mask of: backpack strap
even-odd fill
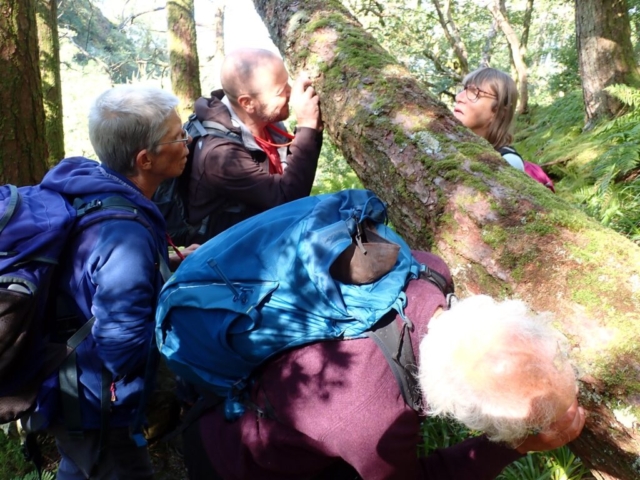
[[[13,215],[15,211],[20,197],[16,186],[9,184],[8,186],[10,190],[10,200],[8,205],[3,215],[0,219],[0,232],[4,229],[10,220]]]
[[[417,381],[417,366],[410,338],[410,323],[404,322],[400,330],[395,322],[396,310],[391,310],[370,330],[365,333],[377,344],[389,365],[399,387],[405,403],[416,412],[421,412],[421,396]]]
[[[75,349],[90,333],[95,320],[94,315],[78,329],[67,341],[67,349],[70,353],[60,368],[59,377],[63,412],[66,426],[70,436],[82,437],[83,428],[80,410],[79,391],[77,372],[77,357]],[[81,219],[91,213],[107,209],[121,210],[137,216],[130,219],[143,224],[147,229],[152,230],[151,226],[139,207],[124,197],[118,195],[114,195],[103,199],[96,199],[86,202],[80,198],[74,199],[73,205],[77,213],[77,218]],[[107,369],[103,367],[101,377],[101,428],[99,444],[101,456],[106,440],[106,433],[108,428],[112,397],[111,389],[112,375]],[[158,268],[164,283],[170,277],[170,271],[162,253],[158,250]],[[82,230],[96,223],[113,218],[104,214],[85,220],[79,228]],[[142,417],[143,406],[141,403],[133,423],[143,423],[137,419]],[[147,379],[149,367],[145,373],[145,391],[147,388]],[[151,350],[148,358],[153,361]],[[155,350],[155,341],[150,348]],[[147,399],[143,392],[142,398]]]
[[[224,138],[232,142],[240,145],[244,145],[241,135],[231,131],[225,126],[219,122],[207,120],[201,121],[194,112],[190,116],[184,127],[191,136],[196,139],[200,137],[211,136],[220,138]]]
[[[402,306],[403,302],[398,302],[395,308],[389,312],[370,330],[365,333],[376,343],[385,357],[399,386],[405,403],[416,412],[422,412],[421,393],[417,381],[418,368],[410,338],[413,327],[412,323],[404,314]],[[437,287],[445,297],[448,308],[456,300],[453,282],[448,282],[443,275],[421,263],[419,278],[428,281]],[[402,327],[398,328],[395,321],[396,314],[400,315],[404,321]]]
[[[70,436],[81,437],[83,430],[80,409],[78,379],[77,376],[77,360],[76,347],[90,334],[92,326],[95,322],[95,316],[93,316],[78,329],[67,341],[67,349],[70,353],[60,367],[59,372],[60,392],[63,415],[65,419],[65,423],[69,432]]]

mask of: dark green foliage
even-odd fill
[[[327,140],[329,139],[325,136],[318,167],[312,191],[313,195],[340,191],[346,189],[359,189],[363,188],[362,184],[353,170],[336,147]]]
[[[557,180],[558,193],[568,201],[575,204],[604,225],[614,229],[627,236],[636,242],[640,242],[640,91],[629,86],[619,85],[608,88],[610,92],[626,105],[626,112],[618,118],[602,123],[590,132],[582,132],[583,121],[582,92],[577,90],[545,107],[534,107],[529,115],[520,118],[517,130],[516,145],[525,159],[542,164],[553,163],[544,169]]]
[[[556,94],[559,92],[567,93],[581,88],[581,82],[579,74],[578,61],[578,53],[576,47],[575,32],[560,47],[555,50],[556,61],[561,65],[562,69],[561,71],[552,75],[549,79],[548,86],[551,93]]]
[[[90,60],[98,60],[108,72],[113,83],[125,83],[133,77],[142,76],[150,77],[161,76],[168,62],[165,36],[154,34],[147,28],[142,28],[132,21],[117,26],[103,15],[100,9],[89,0],[61,0],[58,7],[59,17],[59,28],[68,30],[73,41],[80,50],[73,59],[77,64],[84,65]]]
[[[530,454],[507,467],[496,480],[581,480],[588,472],[579,459],[566,447],[552,451]],[[452,420],[439,417],[427,417],[423,422],[421,431],[422,442],[418,447],[418,456],[425,456],[440,448],[446,448],[478,434],[468,430],[462,425]]]
[[[563,447],[554,451],[530,454],[509,466],[497,478],[497,480],[578,480],[586,478],[588,471],[577,457],[566,447]]]
[[[11,479],[23,476],[33,469],[33,465],[28,463],[25,459],[19,441],[15,438],[8,437],[4,432],[0,432],[0,479]]]
[[[472,436],[471,432],[461,424],[446,418],[429,416],[424,419],[421,430],[422,443],[418,444],[418,455],[421,457],[426,456],[439,448],[446,448],[455,445]]]

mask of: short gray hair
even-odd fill
[[[105,166],[123,175],[129,175],[135,172],[135,162],[137,154],[144,149],[154,150],[169,128],[165,124],[167,118],[180,102],[176,96],[159,88],[146,85],[121,85],[108,90],[96,98],[91,107],[89,115],[89,134],[91,142],[98,157]]]
[[[576,385],[574,372],[563,350],[565,342],[561,334],[549,325],[548,317],[532,313],[523,302],[516,300],[497,302],[488,296],[478,295],[463,300],[429,322],[428,333],[420,343],[420,365],[419,380],[427,405],[427,413],[454,418],[473,430],[483,431],[491,440],[505,442],[515,447],[530,434],[545,430],[568,406],[567,399],[575,398]]]

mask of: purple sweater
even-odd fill
[[[299,479],[313,477],[332,465],[340,458],[352,465],[364,480],[408,479],[488,480],[495,478],[505,466],[521,456],[516,451],[490,442],[484,437],[473,438],[450,448],[440,450],[425,458],[416,457],[421,418],[405,404],[395,379],[381,351],[369,338],[355,340],[318,343],[288,352],[267,364],[253,393],[253,401],[259,408],[275,413],[275,419],[262,417],[255,410],[249,410],[237,422],[227,423],[220,408],[203,416],[199,423],[203,445],[214,468],[225,479]],[[415,353],[429,320],[437,309],[445,306],[445,299],[438,289],[427,281],[417,280],[409,284],[406,314],[417,326],[411,337]],[[417,259],[450,278],[449,270],[440,258],[424,252],[413,252]]]

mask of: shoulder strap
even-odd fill
[[[211,136],[220,138],[224,138],[234,143],[241,145],[243,145],[242,137],[236,133],[230,130],[222,124],[218,122],[206,120],[202,121],[198,119],[195,113],[193,113],[185,124],[185,128],[191,136],[195,138],[207,136]]]
[[[408,323],[404,323],[400,331],[395,321],[396,311],[392,310],[370,330],[366,332],[368,337],[372,339],[379,347],[391,369],[406,404],[415,411],[421,411],[421,396],[417,381],[417,365],[410,339]]]
[[[66,425],[70,435],[78,437],[82,436],[82,421],[80,413],[79,391],[77,373],[76,347],[88,336],[95,321],[95,316],[86,321],[82,326],[67,342],[68,357],[60,368],[59,375],[63,411]],[[138,206],[124,197],[117,195],[85,202],[80,197],[73,200],[73,205],[77,212],[78,220],[91,213],[107,209],[120,210],[134,215],[127,218],[140,223],[152,232],[153,228]],[[103,367],[101,378],[101,426],[100,439],[101,455],[104,439],[104,435],[108,427],[111,407],[111,393],[110,389],[112,377],[109,371]],[[155,372],[155,357],[153,351],[157,349],[152,341],[148,361],[154,365],[146,365],[144,391],[151,390],[149,378],[151,369]],[[167,281],[170,275],[169,269],[162,252],[158,250],[158,266],[163,282]],[[114,218],[108,215],[97,216],[82,223],[81,230],[100,221]],[[135,418],[134,424],[142,425],[142,416],[143,406],[142,401]],[[146,399],[144,392],[142,397]]]
[[[398,328],[395,321],[396,311],[391,309],[373,328],[367,332],[367,336],[377,344],[385,357],[400,388],[404,401],[409,407],[418,412],[422,411],[421,393],[417,381],[417,364],[410,339],[410,335],[413,328],[408,318],[404,320],[402,327]],[[442,292],[449,306],[455,298],[453,282],[449,283],[443,275],[422,263],[419,277],[432,283]]]
[[[17,187],[13,185],[8,185],[10,192],[10,200],[6,210],[0,219],[0,232],[4,229],[10,220],[14,213],[16,209],[19,199],[19,195]]]

